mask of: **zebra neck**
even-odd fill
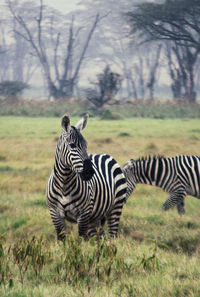
[[[156,185],[157,181],[157,171],[155,170],[156,168],[159,164],[158,160],[154,159],[150,160],[138,160],[136,164],[136,182],[139,183],[152,185]],[[160,173],[160,170],[159,171]]]
[[[54,168],[53,173],[54,171],[54,177],[56,181],[60,184],[65,185],[63,184],[71,183],[71,181],[75,179],[76,175],[76,173],[72,171],[68,168],[67,168],[62,165],[55,162]]]

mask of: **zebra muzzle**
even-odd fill
[[[94,173],[94,171],[91,160],[89,159],[85,159],[83,163],[83,171],[81,172],[80,173],[81,178],[85,181],[87,181],[91,179]]]

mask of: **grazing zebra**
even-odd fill
[[[128,190],[127,191],[127,199],[134,189],[137,183],[147,184],[157,186],[161,188],[170,194],[169,198],[165,202],[162,207],[165,211],[171,208],[176,205],[179,214],[185,214],[184,201],[185,195],[190,195],[195,197],[200,198],[200,157],[196,156],[189,156],[181,155],[168,158],[158,156],[142,158],[135,160],[131,159],[123,166],[122,170],[125,176],[127,183]]]
[[[47,185],[47,202],[52,220],[56,230],[58,239],[62,240],[65,236],[64,232],[66,228],[65,219],[71,222],[78,223],[78,229],[79,235],[84,237],[85,239],[97,233],[97,230],[102,233],[105,220],[107,220],[109,234],[112,237],[117,235],[119,222],[122,209],[126,195],[126,183],[125,178],[118,164],[111,156],[104,154],[94,154],[88,155],[87,150],[87,144],[80,131],[84,129],[87,123],[88,115],[79,121],[75,127],[70,125],[70,119],[66,114],[62,119],[61,123],[63,131],[58,141],[55,157],[55,163]]]

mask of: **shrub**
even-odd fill
[[[105,103],[108,103],[116,95],[120,88],[122,79],[120,75],[117,73],[112,72],[109,66],[107,65],[104,70],[103,73],[98,74],[97,77],[97,82],[93,83],[95,86],[95,88],[88,88],[86,91],[86,96],[88,100],[94,104],[96,109],[102,109]]]
[[[101,120],[118,120],[122,119],[121,115],[117,113],[114,113],[107,109],[105,109],[104,111],[103,109],[101,116]]]
[[[9,97],[14,97],[20,95],[23,91],[25,89],[29,87],[26,83],[19,81],[4,81],[0,83],[0,96]]]

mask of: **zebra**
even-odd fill
[[[97,229],[102,235],[104,222],[107,221],[109,235],[113,237],[117,236],[120,218],[126,195],[126,181],[121,169],[117,162],[110,155],[104,154],[87,154],[87,142],[80,132],[86,127],[88,119],[88,114],[84,117],[74,126],[70,126],[70,119],[68,115],[64,115],[61,121],[62,133],[58,141],[55,156],[55,161],[53,169],[49,178],[46,191],[47,203],[52,221],[55,227],[57,235],[57,239],[61,240],[65,238],[66,220],[78,224],[78,234],[86,239],[97,233]]]
[[[200,157],[192,155],[179,155],[173,157],[167,158],[160,156],[153,156],[143,157],[136,160],[131,159],[121,168],[124,174],[127,182],[127,194],[126,199],[128,198],[135,188],[137,183],[147,184],[157,186],[161,188],[165,191],[170,195],[168,199],[163,203],[162,208],[165,211],[175,206],[176,206],[179,214],[184,214],[185,212],[184,199],[186,195],[190,195],[200,199]]]

